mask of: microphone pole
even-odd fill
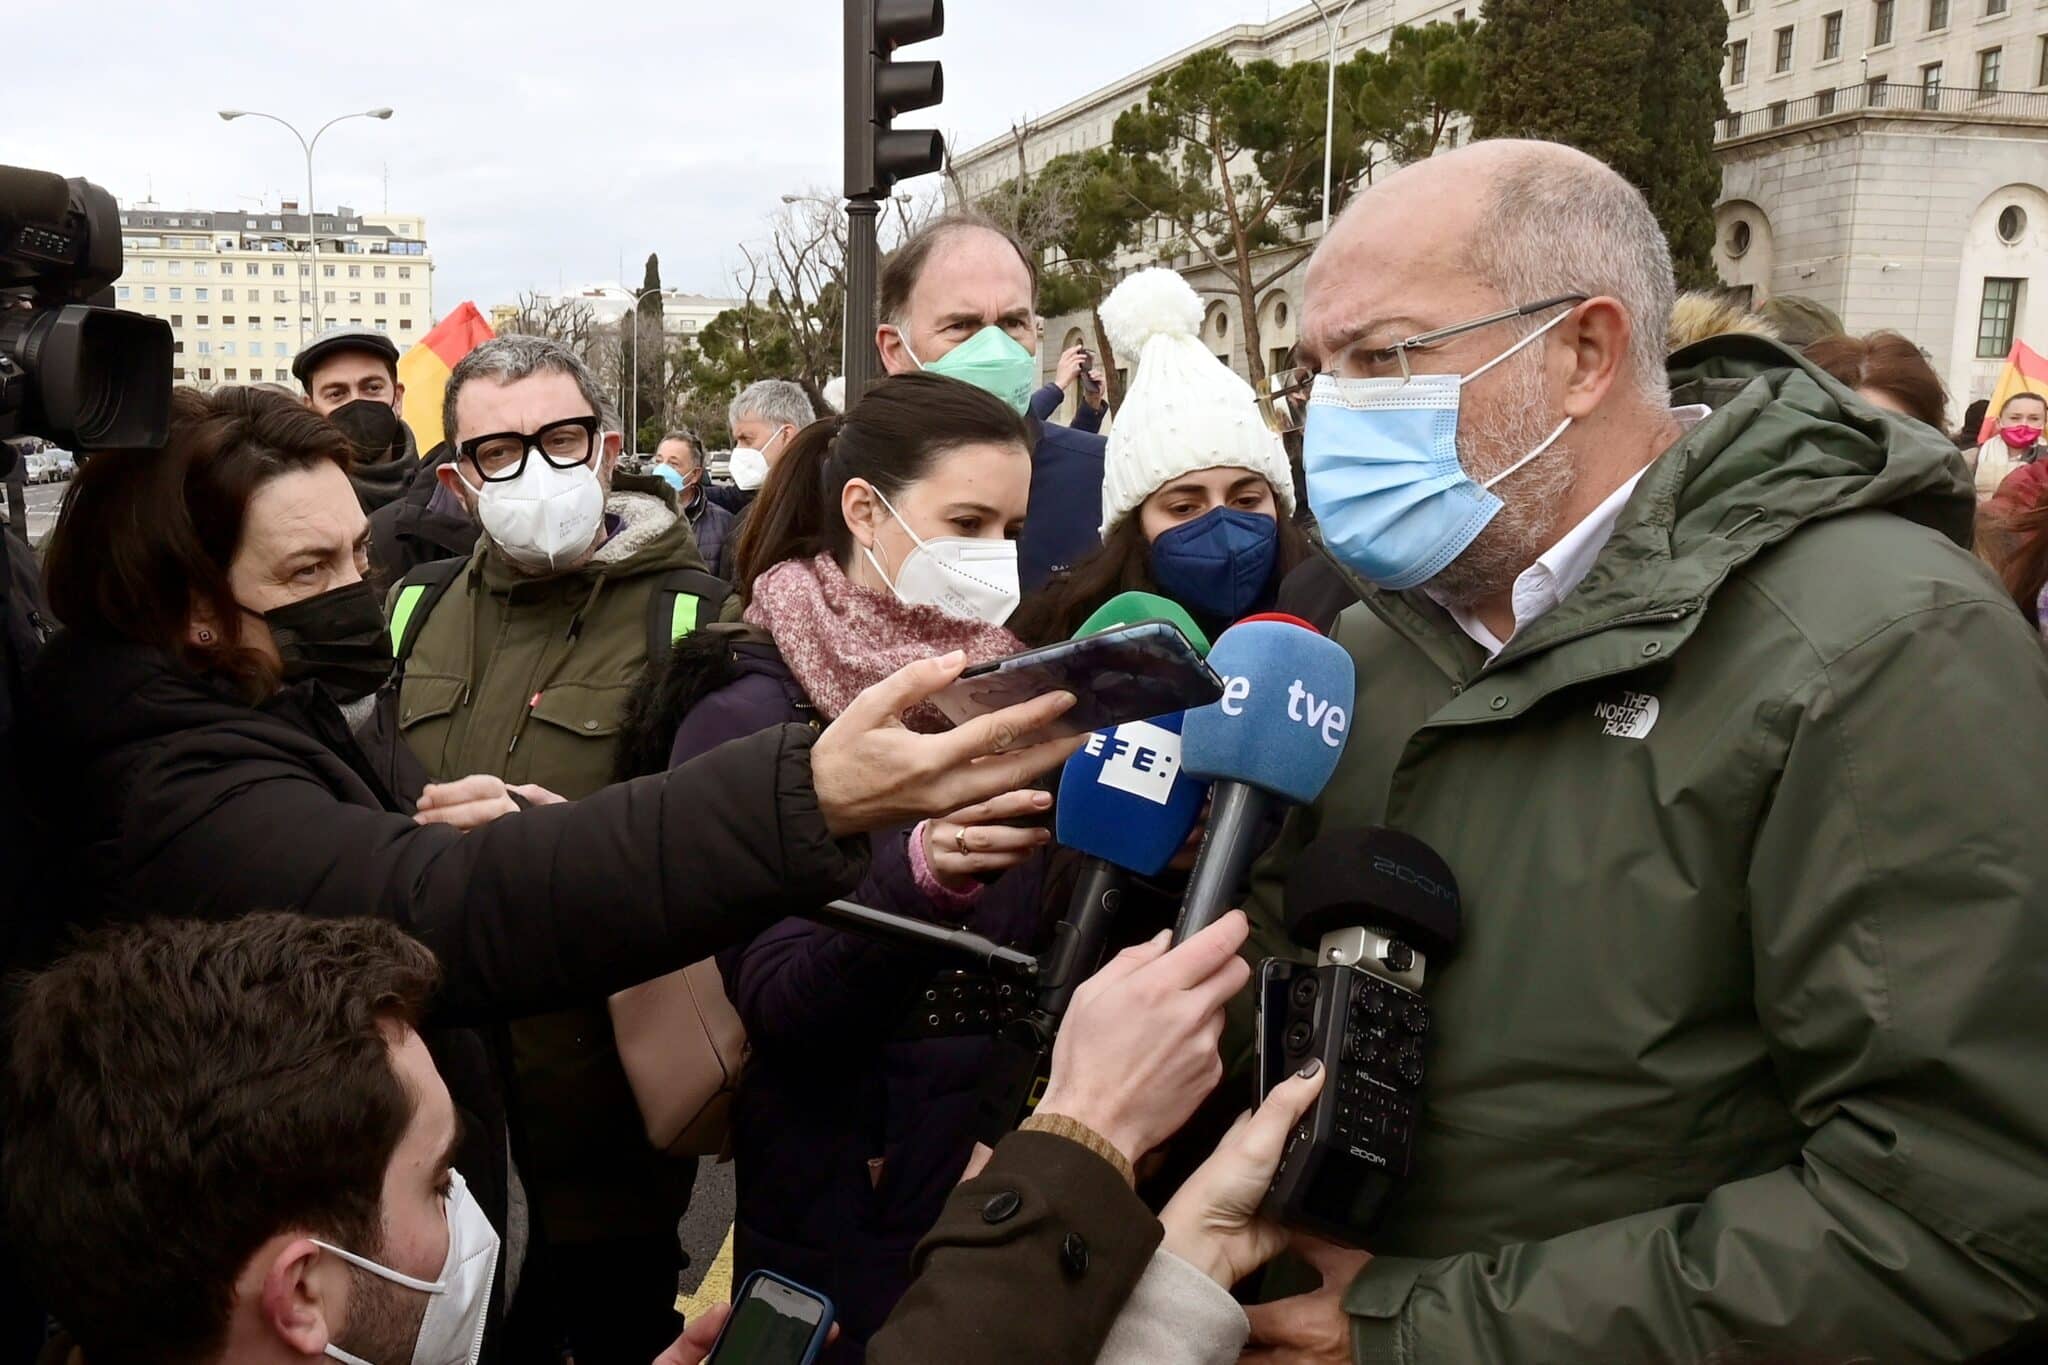
[[[1218,781],[1212,786],[1210,814],[1194,867],[1185,889],[1182,910],[1175,925],[1174,943],[1183,942],[1234,908],[1238,888],[1243,885],[1255,853],[1258,833],[1274,804],[1271,794],[1239,781]]]

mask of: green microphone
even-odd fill
[[[1076,639],[1148,621],[1166,622],[1182,632],[1200,655],[1206,656],[1210,649],[1210,642],[1188,612],[1178,604],[1160,595],[1133,591],[1118,594],[1094,612],[1074,634]]]

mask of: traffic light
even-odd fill
[[[943,0],[844,0],[846,69],[845,192],[847,199],[878,199],[886,197],[897,180],[939,171],[945,158],[943,136],[935,130],[896,130],[891,125],[896,115],[938,104],[943,96],[943,70],[937,61],[892,61],[895,49],[939,36],[944,30]]]

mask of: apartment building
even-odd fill
[[[421,215],[359,213],[348,206],[309,215],[288,199],[277,210],[173,211],[149,201],[122,207],[124,271],[115,288],[119,306],[166,320],[174,330],[174,381],[203,387],[232,383],[274,382],[294,386],[290,358],[319,331],[337,327],[368,327],[389,333],[402,352],[433,326],[432,260]]]
[[[1810,296],[1837,312],[1853,332],[1892,327],[1915,339],[1950,385],[1953,412],[1988,392],[2015,337],[2048,343],[2048,0],[1727,0],[1731,23],[1723,80],[1732,114],[1715,132],[1724,175],[1715,259],[1725,281],[1759,301],[1777,293]],[[1220,46],[1241,60],[1323,61],[1330,33],[1312,5],[1262,23],[1234,26],[967,151],[955,161],[961,185],[970,198],[1059,155],[1107,144],[1117,114],[1142,104],[1151,82],[1197,51]],[[1382,51],[1397,26],[1480,16],[1477,0],[1358,0],[1337,35],[1338,61],[1365,47]],[[1258,321],[1268,369],[1287,363],[1306,266],[1296,265],[1260,296]],[[1243,328],[1234,296],[1209,296],[1202,336],[1218,356],[1244,370]],[[1044,357],[1048,373],[1061,350],[1093,335],[1087,314],[1048,319]],[[1221,289],[1216,273],[1184,259],[1175,262],[1200,289]],[[1151,228],[1129,263],[1144,264],[1171,235]],[[1453,126],[1444,145],[1459,146],[1467,130]]]

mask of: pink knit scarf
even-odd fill
[[[853,584],[828,553],[812,559],[783,561],[757,579],[743,620],[769,632],[784,660],[815,707],[828,720],[836,718],[863,690],[914,661],[964,650],[971,665],[1020,652],[1025,645],[1002,627],[960,619],[931,606],[904,604],[892,594]],[[950,728],[936,708],[925,702],[903,713],[905,726],[927,734]]]

